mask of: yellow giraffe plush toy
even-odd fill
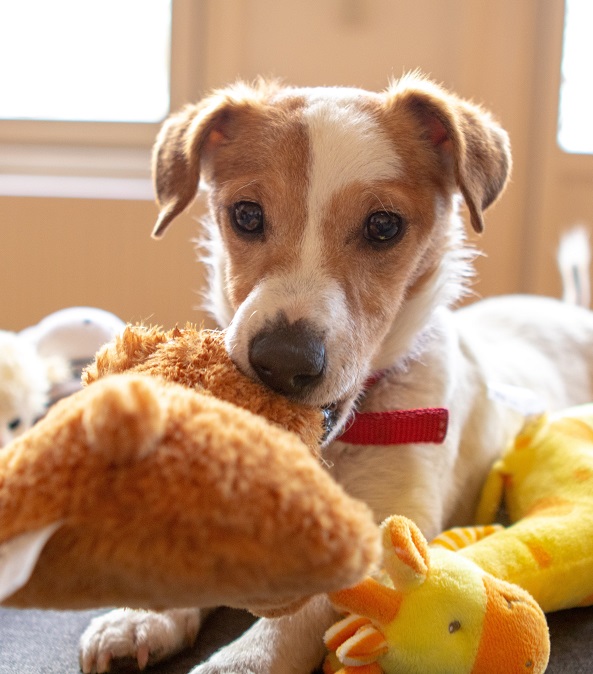
[[[494,521],[503,502],[512,525],[457,528],[446,532],[435,539],[430,550],[421,545],[421,534],[410,524],[411,538],[397,534],[393,524],[402,518],[389,518],[383,526],[392,533],[384,539],[386,572],[393,580],[382,578],[380,583],[370,578],[352,589],[330,595],[336,605],[352,614],[326,632],[326,642],[331,653],[326,662],[326,673],[357,674],[452,672],[478,674],[546,671],[548,652],[547,633],[528,599],[531,595],[545,612],[593,604],[593,403],[529,420],[502,458],[494,466],[486,482],[476,518],[484,526]],[[491,603],[492,592],[488,593],[481,619],[479,609],[480,585],[469,581],[482,573],[485,588],[494,580],[506,582],[506,590],[494,585],[515,609],[511,623],[492,618],[503,615],[500,605]],[[452,620],[451,625],[462,625],[450,633],[465,632],[466,641],[445,638],[443,608],[465,611],[466,620]],[[411,593],[411,578],[422,592]],[[473,628],[463,629],[471,614]],[[407,573],[398,572],[394,558]],[[460,571],[465,580],[461,584],[456,577]],[[520,587],[527,591],[522,596],[515,593]],[[411,548],[405,538],[417,541]],[[425,565],[418,564],[419,554]]]
[[[505,455],[494,466],[486,482],[477,514],[477,523],[493,522],[503,500],[512,525],[477,543],[458,551],[495,576],[517,584],[529,591],[545,612],[593,604],[593,403],[571,408],[554,415],[544,415],[527,423]]]

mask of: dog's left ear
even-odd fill
[[[422,126],[423,134],[439,154],[444,166],[451,167],[456,184],[468,206],[472,227],[480,234],[484,228],[482,212],[494,202],[504,189],[511,170],[511,153],[508,135],[492,118],[489,114],[477,106],[453,95],[429,81],[416,76],[411,76],[395,83],[387,92],[389,105],[410,112]]]

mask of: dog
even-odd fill
[[[593,399],[593,314],[583,308],[547,298],[518,296],[483,300],[455,312],[450,309],[462,296],[471,277],[473,253],[467,247],[460,215],[461,202],[465,202],[473,230],[482,232],[484,211],[501,195],[511,171],[509,137],[488,113],[415,73],[393,82],[382,94],[347,88],[289,88],[273,82],[241,83],[219,91],[169,117],[155,144],[153,167],[160,212],[153,236],[159,237],[192,202],[199,184],[207,190],[209,207],[207,257],[210,274],[209,307],[221,326],[227,327],[227,347],[238,368],[284,394],[325,410],[328,432],[322,455],[330,473],[352,494],[371,505],[378,521],[394,513],[410,516],[429,539],[446,527],[470,523],[485,473],[519,427],[535,396],[544,408],[555,409]],[[193,670],[193,674],[306,674],[318,666],[323,654],[322,634],[336,617],[325,598],[318,596],[292,617],[258,620],[245,634]],[[81,639],[82,671],[105,671],[119,657],[135,657],[141,667],[177,651],[195,637],[202,617],[197,609],[158,613],[118,610],[93,621]],[[444,443],[356,444],[339,439],[355,414],[379,411],[448,408],[448,430]]]

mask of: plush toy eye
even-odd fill
[[[21,424],[21,419],[19,418],[13,418],[8,424],[8,429],[12,431],[14,431],[18,429],[18,428]]]
[[[264,222],[263,211],[260,205],[255,202],[245,201],[240,201],[233,205],[231,211],[231,217],[233,224],[238,231],[242,233],[253,234],[259,234],[263,232]]]
[[[452,634],[456,632],[461,629],[461,625],[459,621],[455,620],[450,623],[448,629],[450,634],[451,633]]]
[[[372,242],[385,243],[393,241],[403,234],[404,226],[403,218],[398,214],[386,211],[378,211],[371,214],[366,221],[364,231],[365,238]]]

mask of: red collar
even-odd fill
[[[337,439],[342,442],[361,445],[389,445],[419,443],[442,443],[446,437],[448,424],[448,410],[444,408],[423,408],[417,409],[376,412],[356,413],[351,423]]]
[[[432,443],[441,444],[446,437],[448,425],[448,410],[444,408],[419,408],[421,409],[398,410],[378,412],[355,413],[354,418],[337,439],[342,442],[360,445],[389,445],[419,443]],[[367,390],[384,377],[385,370],[370,377],[364,385]]]

